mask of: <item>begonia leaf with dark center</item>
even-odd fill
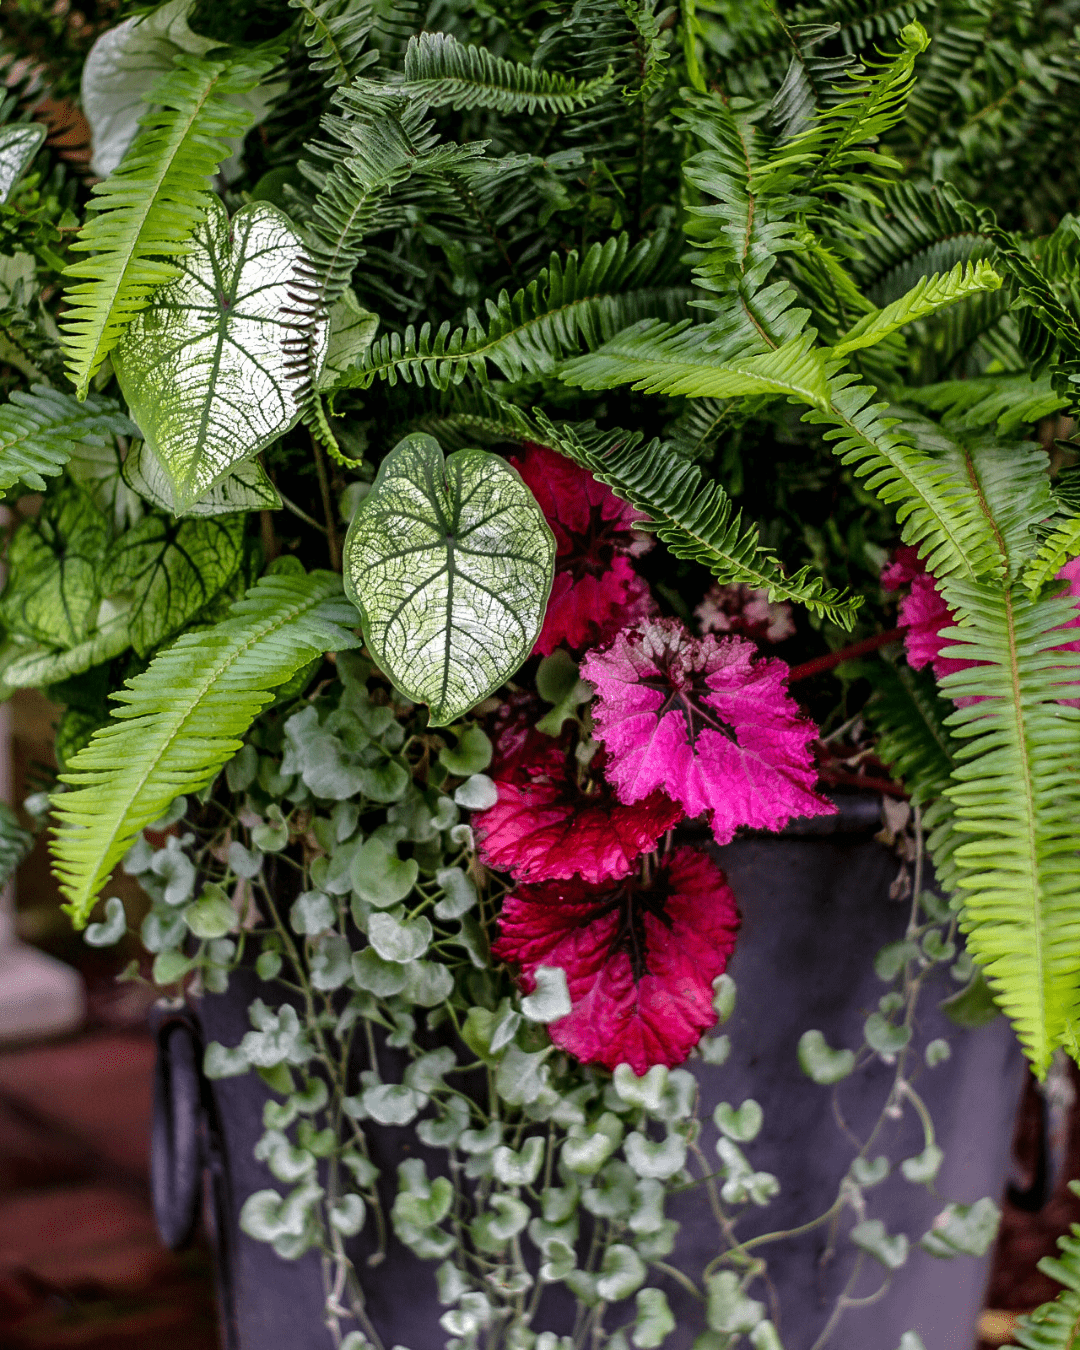
[[[518,754],[498,761],[494,775],[499,798],[495,806],[472,817],[481,858],[487,866],[510,873],[518,880],[533,882],[579,875],[594,884],[628,876],[641,852],[651,850],[663,833],[674,826],[683,815],[680,806],[658,790],[632,806],[621,803],[604,777],[605,755],[600,750],[586,770],[579,765],[571,746],[536,737],[525,739]]]
[[[521,988],[531,993],[539,965],[563,969],[572,1003],[570,1014],[549,1026],[553,1042],[582,1061],[614,1067],[626,1061],[639,1076],[654,1064],[680,1064],[716,1017],[712,1004],[712,982],[722,973],[734,945],[738,922],[738,908],[722,871],[703,851],[684,846],[659,862],[647,881],[637,875],[593,886],[577,878],[518,888],[503,903],[493,955],[519,967]]]
[[[569,548],[559,548],[557,567],[569,573],[576,583],[586,576],[598,578],[610,571],[617,555],[629,553],[635,541],[635,532],[626,526],[621,515],[613,519],[606,515],[603,504],[593,503],[589,507],[588,523],[585,529],[577,530],[565,524],[561,524],[561,531],[569,543]]]
[[[678,620],[654,620],[623,630],[608,649],[589,652],[581,666],[582,677],[597,687],[597,698],[593,706],[594,734],[607,751],[606,774],[624,805],[636,802],[659,789],[681,804],[689,816],[707,815],[717,843],[728,843],[740,827],[776,830],[792,817],[832,813],[836,808],[812,792],[816,774],[809,746],[817,731],[812,722],[802,716],[786,688],[788,667],[776,659],[758,659],[754,644],[737,637],[695,639]]]

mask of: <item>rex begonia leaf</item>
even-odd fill
[[[11,193],[29,166],[46,137],[46,126],[37,122],[10,124],[0,129],[0,203],[6,203]]]
[[[214,197],[188,253],[175,260],[181,275],[154,291],[147,306],[133,319],[113,353],[114,367],[134,420],[172,483],[177,512],[183,512],[202,497],[240,461],[249,458],[289,429],[300,414],[290,383],[290,345],[298,332],[288,313],[296,269],[305,259],[302,241],[283,212],[263,201],[246,205],[230,221],[223,205]],[[317,363],[326,347],[327,320],[318,322],[312,339]]]
[[[536,498],[556,538],[556,559],[552,589],[536,651],[549,656],[564,641],[574,650],[605,643],[620,629],[655,612],[647,584],[635,572],[629,560],[651,549],[653,538],[634,527],[642,515],[579,465],[545,446],[527,443],[523,457],[511,460]]]
[[[659,788],[682,805],[690,817],[707,814],[716,842],[728,843],[739,827],[778,830],[792,817],[829,814],[836,808],[812,792],[816,776],[808,743],[817,735],[813,723],[800,715],[785,686],[787,667],[776,659],[757,659],[754,645],[739,638],[693,638],[678,620],[655,620],[620,633],[609,649],[588,653],[581,674],[598,688],[594,706],[595,734],[608,752],[607,776],[624,803],[638,802]]]
[[[715,1024],[712,983],[723,971],[735,941],[739,917],[735,899],[720,868],[702,851],[682,846],[659,864],[648,883],[635,876],[594,886],[578,878],[520,887],[505,899],[499,920],[500,935],[492,950],[496,958],[519,965],[522,989],[532,993],[540,965],[565,970],[572,1012],[547,1027],[554,1043],[586,1063],[598,1062],[612,1069],[627,1062],[639,1078],[656,1063],[671,1067],[682,1062],[707,1028]]]
[[[103,561],[111,538],[110,524],[85,490],[70,482],[46,498],[38,518],[24,522],[15,532],[8,551],[9,580],[3,595],[3,620],[10,631],[56,647],[72,648],[88,637],[95,620],[101,596],[100,582]]]
[[[159,508],[172,514],[196,517],[219,515],[247,511],[281,509],[281,499],[257,459],[243,460],[237,463],[201,497],[182,511],[178,509],[175,493],[170,479],[159,460],[144,442],[137,442],[131,449],[123,464],[123,478],[129,489]]]
[[[676,824],[683,814],[681,807],[658,790],[632,805],[621,804],[603,777],[604,753],[600,750],[586,768],[564,746],[528,743],[522,753],[504,765],[496,781],[498,804],[472,818],[481,858],[489,867],[508,871],[518,879],[530,882],[566,878],[578,873],[591,884],[625,876],[635,867],[641,852],[651,850],[661,835]]]
[[[244,521],[242,515],[176,522],[154,513],[115,540],[105,563],[101,583],[103,592],[111,597],[130,592],[132,600],[127,617],[131,645],[143,657],[167,638],[180,631],[195,614],[206,606],[236,574],[241,562]]]
[[[361,612],[365,642],[372,657],[408,698],[429,704],[431,725],[447,725],[497,688],[528,658],[541,626],[552,577],[554,541],[541,510],[516,471],[497,455],[477,449],[462,449],[445,460],[439,443],[429,436],[415,433],[402,441],[385,457],[373,486],[355,514],[345,544],[345,590]]]

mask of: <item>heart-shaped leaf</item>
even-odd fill
[[[994,1201],[986,1196],[972,1205],[950,1204],[936,1217],[930,1229],[920,1240],[920,1245],[931,1255],[941,1258],[949,1258],[962,1254],[982,1257],[996,1237],[1002,1214]]]
[[[559,967],[551,967],[540,965],[534,972],[536,987],[534,992],[522,1000],[522,1012],[529,1021],[546,1024],[553,1022],[569,1014],[572,1008],[565,971]]]
[[[541,627],[553,572],[554,538],[538,505],[514,469],[498,456],[478,449],[462,449],[445,460],[439,444],[430,436],[415,434],[400,442],[382,462],[374,485],[355,514],[345,544],[345,586],[361,613],[365,641],[374,659],[411,700],[429,703],[431,725],[447,725],[501,685],[529,655]]]
[[[940,1147],[932,1143],[927,1145],[922,1153],[901,1162],[901,1172],[907,1181],[917,1184],[928,1184],[935,1179],[942,1163],[944,1155]]]
[[[714,1122],[724,1135],[738,1142],[748,1142],[754,1139],[760,1131],[763,1123],[763,1112],[761,1107],[754,1099],[747,1099],[736,1111],[728,1102],[721,1102],[714,1111]]]
[[[850,1235],[853,1242],[877,1260],[889,1270],[896,1270],[903,1266],[907,1260],[909,1249],[909,1240],[903,1233],[889,1236],[882,1221],[876,1219],[862,1221],[853,1228]]]
[[[821,1031],[816,1029],[804,1032],[800,1039],[798,1049],[799,1064],[803,1072],[815,1082],[824,1085],[836,1083],[849,1075],[854,1070],[855,1054],[849,1049],[834,1050],[829,1047]]]
[[[639,1291],[636,1298],[637,1310],[632,1337],[633,1344],[641,1350],[655,1350],[675,1328],[676,1324],[664,1292],[656,1288],[647,1288]]]
[[[256,459],[240,461],[205,494],[180,512],[171,481],[157,457],[139,440],[129,452],[123,464],[123,480],[131,490],[160,509],[173,515],[208,516],[259,510],[276,510],[281,508],[281,498]]]
[[[206,218],[194,235],[192,250],[175,261],[182,274],[153,293],[146,308],[136,316],[113,352],[113,362],[131,414],[172,483],[177,510],[184,511],[201,498],[240,461],[247,459],[289,429],[300,413],[289,382],[289,342],[297,336],[287,313],[295,269],[306,259],[301,240],[284,213],[264,202],[249,203],[230,221],[220,201],[213,197]],[[316,360],[321,361],[326,346],[327,322],[321,321],[313,336]]]
[[[90,945],[96,947],[105,947],[114,945],[123,937],[127,930],[126,915],[122,901],[116,897],[111,897],[106,901],[105,921],[88,925],[84,933],[84,940]]]
[[[30,164],[46,137],[46,127],[38,122],[11,124],[0,129],[0,203],[6,203],[15,187]]]
[[[872,1160],[859,1155],[853,1161],[851,1167],[851,1174],[857,1184],[864,1189],[870,1188],[878,1184],[886,1178],[889,1172],[889,1161],[885,1156],[879,1155]]]
[[[371,916],[368,925],[368,933],[371,944],[384,960],[408,963],[418,960],[428,948],[432,940],[433,932],[430,922],[424,916],[407,922],[386,913],[376,913]]]
[[[131,602],[126,614],[130,640],[139,656],[145,656],[167,638],[180,631],[194,615],[212,601],[235,575],[241,563],[244,521],[241,515],[173,523],[155,513],[119,537],[110,549],[101,576],[101,590],[111,598],[130,592]]]
[[[870,1014],[864,1024],[864,1034],[870,1047],[883,1056],[895,1055],[909,1043],[912,1033],[909,1025],[891,1023],[881,1012]]]
[[[608,1301],[616,1301],[627,1298],[641,1286],[647,1273],[645,1264],[633,1249],[625,1244],[617,1243],[608,1248],[605,1254],[596,1288],[601,1297]]]
[[[9,580],[3,596],[3,621],[11,631],[57,647],[72,648],[88,636],[98,612],[102,566],[111,533],[110,525],[86,492],[72,483],[47,496],[37,520],[28,520],[15,531],[8,552]]]

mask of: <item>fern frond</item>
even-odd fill
[[[310,423],[320,424],[315,409],[316,354],[321,321],[344,292],[363,253],[363,241],[374,222],[384,198],[416,172],[442,170],[482,152],[482,146],[440,146],[422,106],[369,97],[360,86],[339,90],[332,101],[339,112],[323,117],[322,125],[333,141],[306,147],[315,158],[300,165],[306,176],[320,186],[306,230],[307,258],[301,262],[290,288],[290,314],[296,334],[285,343],[291,376],[296,382],[294,395]]]
[[[368,40],[378,21],[378,13],[374,0],[289,0],[290,7],[301,12],[304,41],[309,53],[310,68],[325,75],[327,84],[334,86],[349,83],[371,65],[378,62],[378,50],[366,50]]]
[[[1046,376],[1033,380],[1025,373],[980,376],[962,380],[956,380],[905,390],[905,400],[920,407],[944,414],[946,420],[961,430],[987,428],[996,425],[1000,435],[1009,435],[1022,425],[1032,424],[1066,407],[1068,399],[1055,391]]]
[[[449,106],[458,111],[483,108],[504,112],[533,112],[567,113],[596,101],[610,88],[615,77],[610,66],[603,76],[581,82],[563,74],[549,72],[496,56],[483,48],[462,44],[450,34],[425,32],[411,39],[405,53],[404,80],[407,92],[431,107]]]
[[[888,404],[871,402],[876,395],[870,387],[855,383],[857,377],[847,372],[831,379],[829,412],[811,410],[804,415],[804,421],[823,426],[825,439],[833,442],[833,451],[883,502],[894,504],[905,542],[917,543],[930,571],[937,577],[955,574],[972,578],[1004,570],[991,524],[986,520],[971,484],[915,444],[896,418],[886,416]]]
[[[1042,1305],[1019,1319],[1013,1333],[1015,1346],[1023,1350],[1075,1350],[1080,1340],[1080,1225],[1072,1224],[1071,1233],[1058,1238],[1058,1257],[1043,1257],[1038,1264],[1039,1270],[1064,1286],[1055,1299]]]
[[[543,439],[649,517],[640,527],[655,532],[675,557],[701,563],[722,583],[737,582],[768,590],[770,599],[791,600],[850,630],[861,599],[827,589],[821,577],[812,576],[809,566],[788,578],[773,555],[761,545],[756,526],[744,524],[724,490],[715,482],[703,482],[701,469],[676,456],[657,440],[644,443],[640,433],[597,433],[595,428],[583,427],[584,437],[568,426],[557,427],[541,414],[536,414]]]
[[[361,364],[339,382],[338,388],[369,386],[377,377],[395,384],[398,379],[444,388],[463,379],[470,370],[483,381],[489,361],[510,381],[550,374],[566,355],[595,347],[639,321],[655,322],[642,316],[683,314],[693,294],[689,289],[649,286],[659,261],[667,252],[667,237],[659,234],[631,248],[625,235],[593,245],[580,262],[575,250],[562,259],[556,253],[534,281],[512,296],[504,290],[496,302],[487,300],[487,326],[470,310],[466,327],[453,330],[446,322],[432,335],[430,326],[388,334],[372,345]]]
[[[201,789],[240,747],[242,735],[277,687],[321,653],[357,645],[349,627],[356,622],[356,611],[343,598],[339,576],[325,572],[302,576],[287,573],[265,576],[234,607],[230,617],[212,628],[186,633],[113,697],[121,704],[110,723],[96,733],[61,778],[72,789],[53,798],[58,823],[53,844],[54,867],[76,925],[84,925],[102,885],[139,832],[160,815],[176,796]]]
[[[954,706],[939,694],[931,670],[916,672],[906,664],[895,664],[884,658],[866,671],[876,696],[864,708],[867,719],[880,736],[875,751],[895,777],[903,782],[914,802],[925,805],[939,797],[948,785],[955,760],[955,744],[945,723]]]
[[[947,631],[942,656],[977,663],[942,678],[941,688],[949,698],[971,700],[947,721],[960,744],[952,782],[945,794],[955,807],[955,829],[962,839],[955,851],[969,951],[983,967],[999,1004],[1008,1013],[1038,1076],[1043,1077],[1055,1047],[1070,1044],[1080,1013],[1080,913],[1075,902],[1080,876],[1075,823],[1080,811],[1080,780],[1075,772],[1080,751],[1080,707],[1067,706],[1064,700],[1080,698],[1080,653],[1061,650],[1062,626],[1076,618],[1075,602],[1064,597],[1035,597],[996,586],[951,579],[941,582],[945,598],[957,616],[958,626]]]
[[[205,214],[213,174],[230,152],[226,139],[241,135],[253,121],[253,113],[238,97],[254,88],[271,68],[274,59],[251,56],[230,64],[186,56],[178,57],[175,69],[162,77],[148,96],[152,110],[141,119],[141,131],[112,175],[94,187],[94,211],[71,248],[94,255],[68,266],[65,275],[78,281],[66,291],[70,306],[63,323],[68,368],[80,399],[85,397],[91,379],[155,287],[178,276],[178,268],[163,259],[188,252],[192,246],[192,235]]]
[[[115,400],[92,394],[82,404],[71,396],[42,385],[35,385],[30,392],[14,390],[8,403],[0,406],[0,492],[5,492],[18,482],[41,492],[46,489],[45,477],[59,475],[70,458],[74,446],[87,443],[99,445],[116,436],[138,436],[138,430],[123,413]]]
[[[851,208],[850,219],[858,234],[857,253],[851,264],[855,275],[872,300],[883,306],[909,290],[921,276],[993,253],[993,245],[980,234],[975,211],[946,183],[929,188],[909,182],[890,184],[882,190],[880,203],[859,203]]]
[[[835,37],[839,29],[839,24],[815,23],[789,27],[788,31],[794,49],[786,74],[769,107],[769,121],[779,144],[791,139],[809,128],[822,106],[838,101],[837,83],[843,76],[852,74],[857,59],[849,52],[838,56],[814,55],[813,48]]]
[[[1037,555],[1024,572],[1024,582],[1032,593],[1038,593],[1044,585],[1054,578],[1065,564],[1080,555],[1080,516],[1074,516],[1057,529],[1044,541]]]
[[[999,289],[1002,280],[988,263],[980,261],[965,266],[958,262],[951,272],[924,277],[907,293],[883,308],[862,318],[832,349],[834,356],[842,356],[877,343],[906,325],[927,317],[950,305],[976,294]]]

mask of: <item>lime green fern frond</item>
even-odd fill
[[[1046,584],[1054,578],[1065,564],[1080,555],[1080,516],[1073,516],[1046,538],[1033,561],[1028,566],[1024,575],[1024,582],[1033,593],[1037,593]]]
[[[0,406],[0,492],[5,492],[18,481],[39,492],[46,489],[45,477],[54,477],[63,471],[75,446],[88,443],[102,445],[117,435],[136,436],[139,430],[123,415],[115,400],[92,394],[82,404],[71,396],[42,385],[35,385],[30,392],[14,390],[8,403]]]
[[[771,599],[791,600],[849,629],[861,601],[826,588],[823,580],[804,568],[792,576],[785,576],[776,558],[761,545],[756,526],[744,523],[724,491],[716,482],[703,482],[701,470],[655,440],[645,443],[640,434],[620,432],[599,433],[588,427],[581,436],[571,427],[557,427],[540,414],[541,439],[583,467],[648,516],[642,527],[654,531],[675,557],[703,564],[722,583],[737,582],[768,590]]]
[[[992,526],[986,519],[971,483],[916,444],[898,418],[888,416],[888,404],[872,402],[876,392],[847,372],[831,379],[828,412],[809,411],[803,419],[824,426],[824,438],[833,442],[833,451],[885,502],[894,506],[905,542],[918,544],[929,569],[936,577],[955,573],[973,578],[1003,569]]]
[[[55,869],[75,923],[85,923],[99,890],[140,831],[160,815],[176,796],[201,789],[240,747],[242,735],[276,689],[323,651],[347,648],[357,643],[349,628],[356,620],[355,610],[343,598],[339,576],[317,572],[307,576],[267,575],[235,606],[229,618],[208,629],[187,633],[155,658],[147,670],[114,696],[121,705],[113,718],[72,761],[62,780],[72,789],[53,798],[58,823],[53,846]]]
[[[906,325],[927,317],[974,294],[997,290],[1001,285],[1001,278],[985,260],[966,265],[958,262],[950,273],[924,276],[905,294],[883,308],[865,316],[831,348],[835,356],[843,356],[860,349],[874,345]]]
[[[407,93],[432,107],[449,106],[458,111],[479,108],[508,112],[528,112],[567,113],[596,101],[610,88],[614,77],[611,68],[602,76],[581,82],[563,74],[548,72],[496,56],[485,49],[462,44],[450,34],[425,32],[411,39],[405,53],[404,78]]]
[[[1034,380],[1025,372],[1018,374],[994,374],[947,381],[905,390],[906,401],[931,411],[940,412],[960,430],[991,427],[996,423],[999,434],[1008,435],[1022,425],[1035,423],[1067,406],[1068,398],[1054,390],[1048,376]]]
[[[1080,653],[1061,651],[1061,627],[1075,617],[1075,603],[1063,597],[1032,597],[1024,591],[954,579],[942,583],[943,594],[957,616],[959,626],[945,631],[944,657],[976,663],[941,680],[944,694],[967,702],[947,719],[960,745],[953,780],[945,795],[953,804],[959,843],[955,851],[969,949],[981,965],[1000,1005],[1010,1017],[1037,1074],[1043,1076],[1056,1046],[1075,1044],[1080,1007],[1080,916],[1075,901],[1080,882],[1075,823],[1080,812],[1080,709],[1063,701],[1080,698]]]
[[[230,152],[226,140],[244,133],[254,116],[237,98],[257,85],[272,66],[272,59],[247,58],[230,64],[184,56],[177,59],[176,68],[162,77],[148,97],[152,108],[141,120],[141,130],[113,175],[94,187],[94,211],[71,248],[93,255],[68,267],[65,275],[75,280],[66,295],[71,307],[65,316],[64,337],[69,372],[81,399],[86,396],[90,381],[129,323],[145,306],[150,292],[179,273],[167,259],[189,251],[193,233],[204,216],[214,173]]]

